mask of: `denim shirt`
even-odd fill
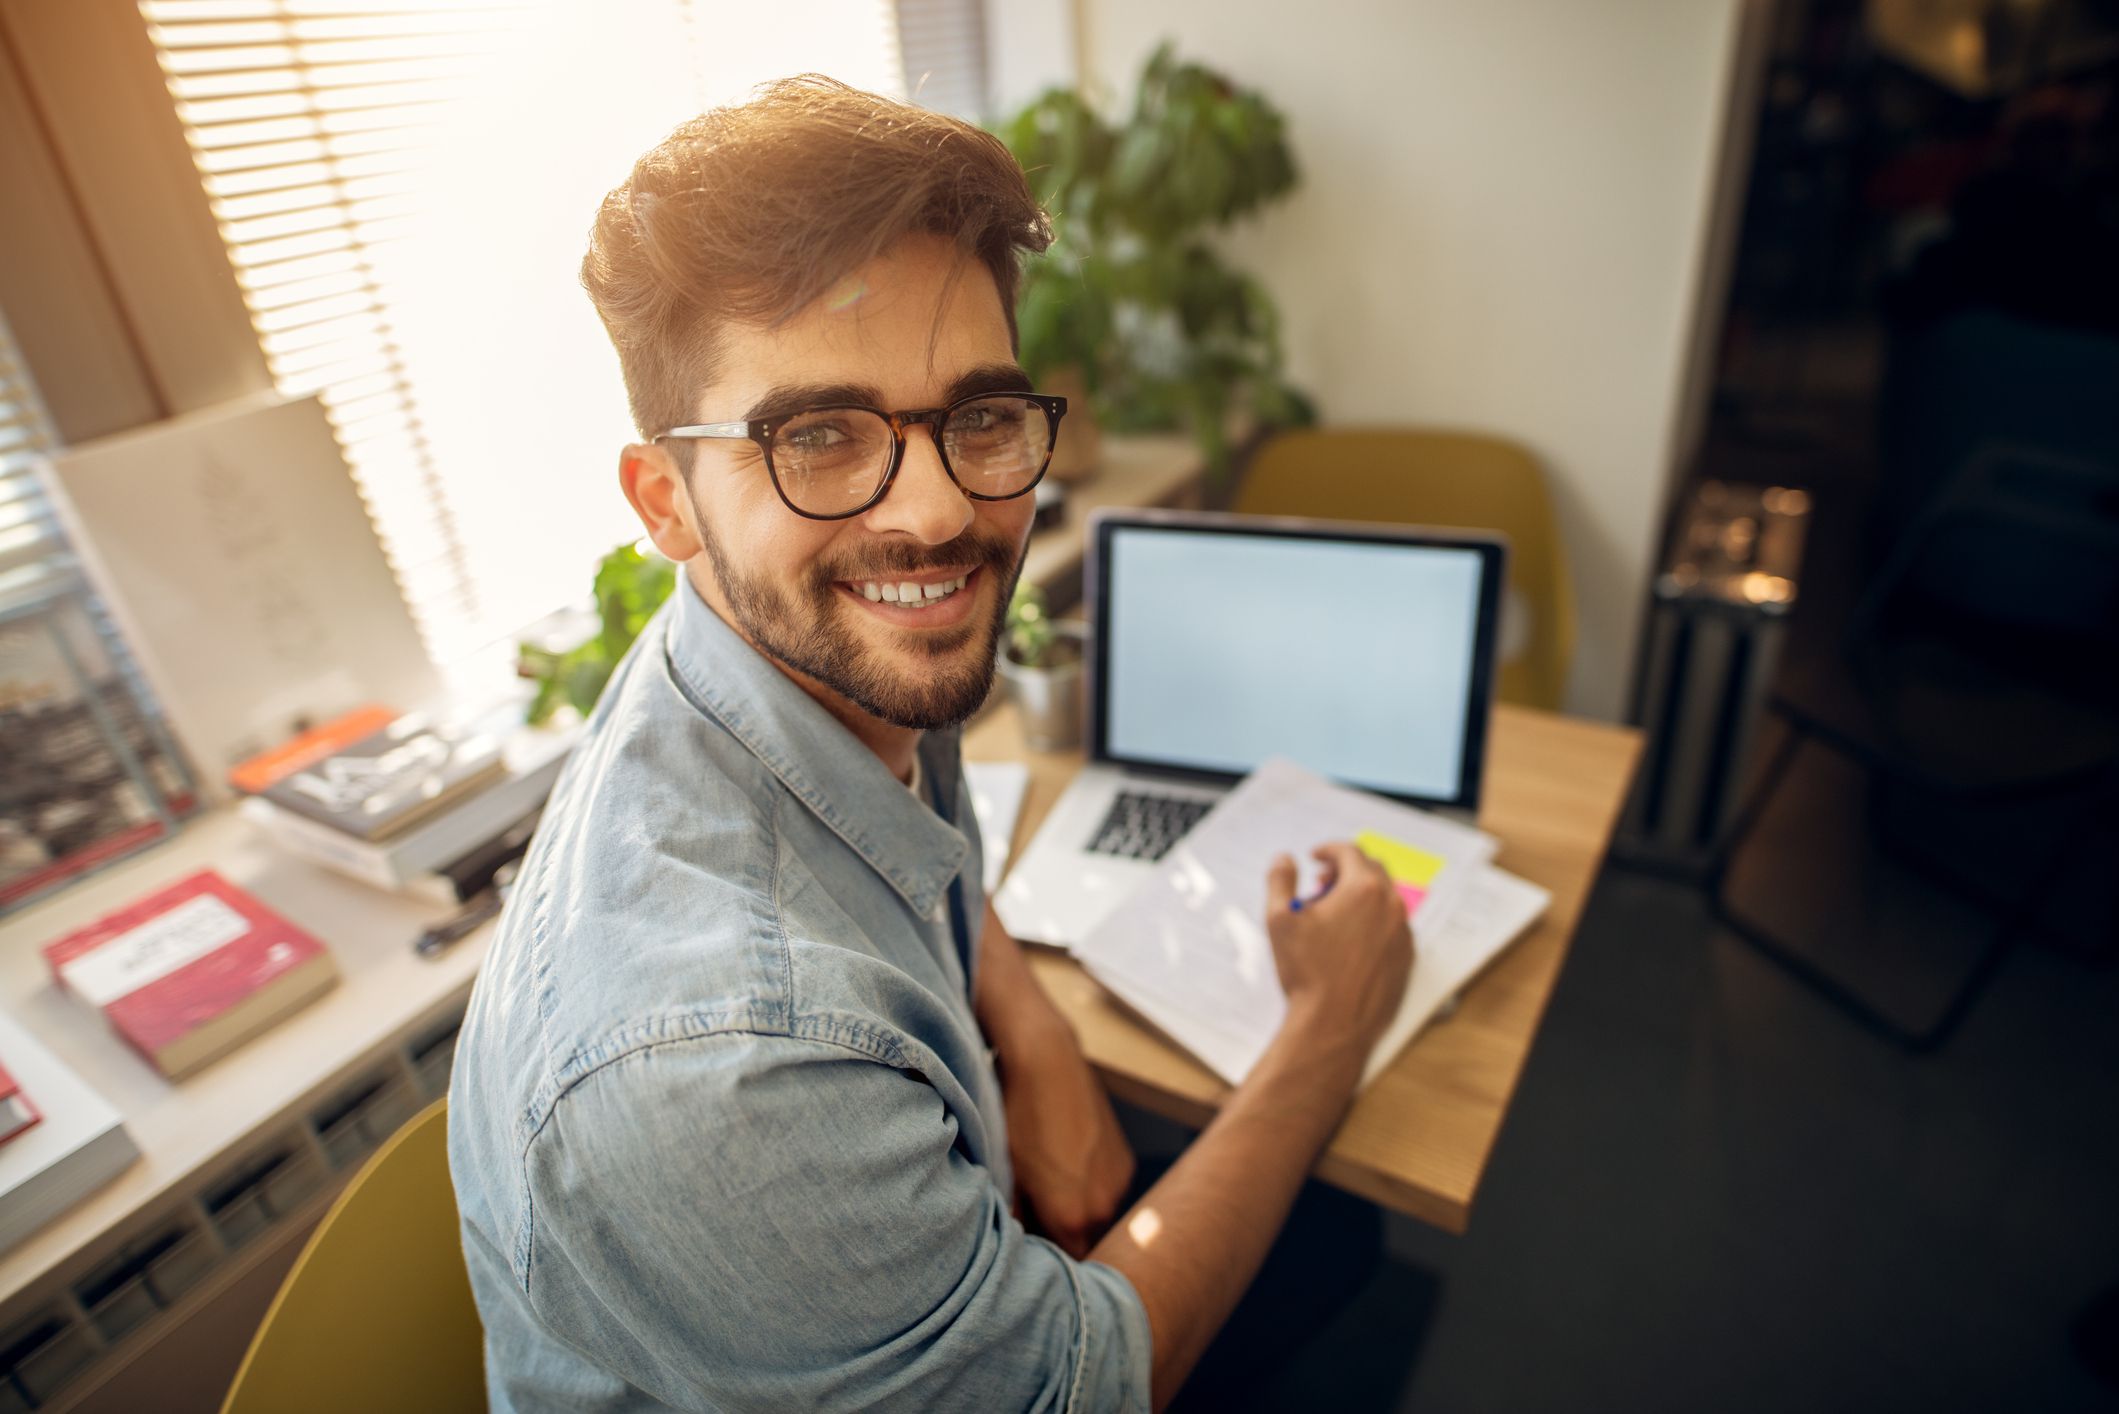
[[[494,1410],[1147,1409],[1151,1336],[1137,1293],[1113,1268],[1074,1261],[1014,1218],[1000,1085],[969,999],[982,912],[978,842],[954,731],[929,733],[920,746],[923,803],[825,710],[719,620],[680,572],[675,591],[613,675],[551,799],[473,994],[451,1078],[449,1146],[471,1284],[484,1323],[489,1396]]]

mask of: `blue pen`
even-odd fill
[[[1327,883],[1308,899],[1297,898],[1290,901],[1290,911],[1299,913],[1308,904],[1312,904],[1323,897],[1329,890],[1331,884]]]

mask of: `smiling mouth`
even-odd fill
[[[933,607],[961,592],[976,570],[949,578],[924,583],[907,580],[879,580],[841,581],[853,592],[874,603],[889,603],[905,609],[920,610]]]

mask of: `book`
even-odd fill
[[[103,1011],[114,1032],[169,1079],[178,1079],[217,1059],[330,989],[338,979],[337,963],[316,939],[213,870],[203,870],[45,946],[43,954],[62,988]]]
[[[355,838],[370,841],[384,840],[435,815],[450,803],[507,773],[502,737],[474,723],[455,723],[428,712],[411,712],[268,783],[258,795],[286,811],[322,823]]]
[[[272,749],[246,759],[230,769],[227,782],[232,789],[244,795],[257,795],[292,775],[384,729],[401,714],[394,708],[371,704],[332,719],[310,729]]]
[[[0,1249],[18,1244],[86,1195],[118,1175],[136,1159],[139,1153],[114,1107],[13,1018],[0,1012],[0,1056],[28,1094],[36,1096],[41,1120],[0,1148]]]
[[[503,774],[445,805],[423,821],[381,840],[365,840],[284,808],[265,796],[252,797],[239,807],[238,814],[281,850],[386,890],[412,893],[446,903],[457,901],[446,877],[452,865],[484,848],[544,804],[581,733],[581,723],[555,728],[518,727],[506,734],[502,749]]]
[[[4,1145],[29,1129],[41,1120],[41,1114],[4,1066],[0,1063],[0,1145]]]
[[[1381,797],[1333,784],[1286,760],[1272,760],[1231,791],[1173,848],[1156,872],[1073,950],[1093,977],[1227,1081],[1239,1084],[1269,1045],[1285,1014],[1286,1001],[1264,924],[1266,872],[1275,854],[1288,853],[1304,864],[1306,879],[1298,897],[1313,893],[1309,849],[1329,839],[1351,840],[1384,867],[1406,902],[1417,949],[1412,977],[1397,1014],[1371,1053],[1361,1081],[1368,1083],[1483,967],[1542,913],[1550,900],[1546,891],[1491,866],[1497,843],[1489,836]]]

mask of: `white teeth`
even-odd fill
[[[968,573],[951,580],[922,585],[911,582],[862,582],[856,586],[863,597],[872,602],[902,603],[909,606],[924,607],[933,602],[949,596],[965,586],[969,577]]]

